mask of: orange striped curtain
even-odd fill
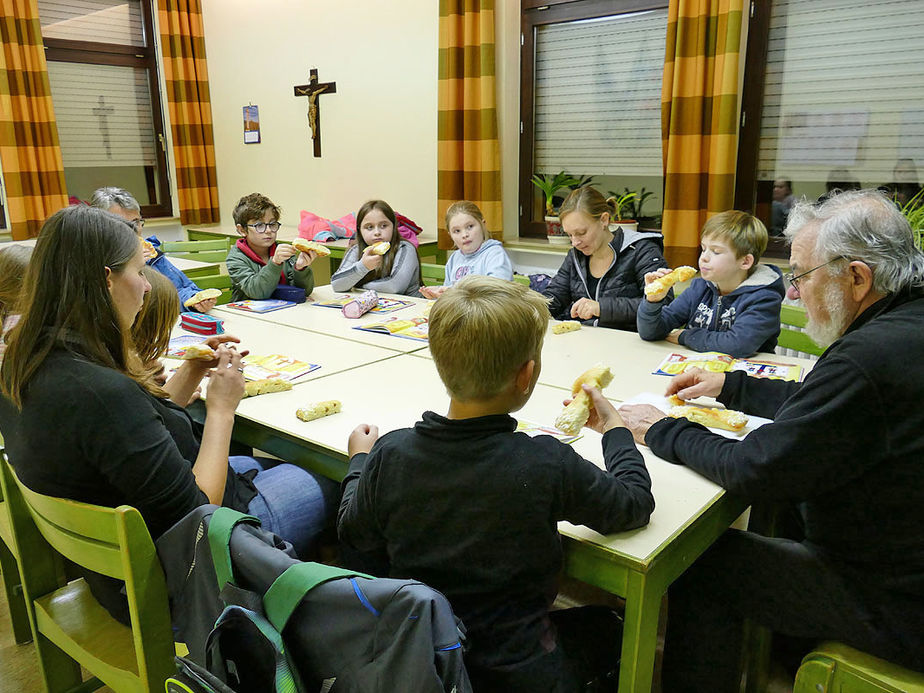
[[[702,225],[709,216],[733,207],[736,158],[740,48],[743,0],[670,0],[669,8],[662,96],[662,141],[664,172],[664,206],[662,228],[665,238],[665,254],[671,266],[696,263]]]
[[[172,136],[181,224],[217,223],[220,217],[212,121],[203,25],[200,0],[159,0],[158,9],[167,97]]]
[[[0,163],[5,181],[11,233],[16,241],[36,236],[46,218],[68,204],[62,158],[52,101],[36,0],[0,0],[0,125]]]
[[[454,247],[444,226],[445,211],[455,201],[466,199],[477,204],[484,214],[488,227],[497,238],[502,237],[501,181],[496,103],[494,0],[440,0],[439,37],[438,128],[438,202],[439,248],[448,249]]]

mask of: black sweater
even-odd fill
[[[644,526],[654,508],[650,479],[641,456],[626,429],[610,430],[602,439],[607,472],[585,460],[570,447],[546,435],[533,438],[515,431],[516,421],[505,414],[453,421],[428,411],[413,429],[396,430],[382,437],[369,454],[355,454],[346,477],[338,521],[341,539],[361,550],[387,549],[393,577],[418,579],[445,593],[468,629],[471,646],[468,656],[485,667],[521,663],[542,653],[540,642],[549,640],[548,608],[555,596],[562,555],[557,522],[564,519],[606,533]]]
[[[924,596],[924,409],[920,404],[924,387],[924,300],[920,291],[882,299],[859,316],[843,336],[826,351],[802,384],[751,378],[741,373],[728,374],[719,400],[728,407],[775,419],[738,442],[723,438],[685,420],[664,419],[651,427],[645,439],[655,453],[669,461],[682,462],[732,492],[751,500],[787,500],[801,503],[807,542],[826,555],[854,569],[862,582],[900,594]]]

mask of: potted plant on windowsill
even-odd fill
[[[922,189],[909,200],[901,209],[902,214],[906,217],[914,233],[915,241],[919,248],[924,249],[924,189]]]
[[[615,217],[611,223],[621,227],[625,231],[633,231],[637,230],[638,224],[637,220],[633,218],[635,210],[635,206],[634,202],[639,196],[638,192],[627,190],[624,194],[617,196],[613,194],[614,205],[615,209]]]
[[[541,190],[545,197],[545,218],[547,237],[550,243],[568,243],[569,239],[562,229],[560,220],[556,213],[553,200],[554,194],[559,190],[575,184],[580,181],[564,171],[553,176],[548,174],[534,174],[531,179],[532,183]]]

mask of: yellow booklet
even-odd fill
[[[778,361],[753,358],[747,359],[736,359],[727,354],[716,352],[704,352],[688,355],[673,353],[666,357],[658,367],[654,374],[667,375],[676,375],[694,367],[713,372],[743,371],[754,377],[777,379],[800,382],[804,374],[804,369],[801,365],[783,363]]]
[[[400,319],[396,316],[380,321],[367,323],[353,327],[354,329],[392,335],[422,341],[428,341],[428,319],[424,317],[418,317],[407,319]]]

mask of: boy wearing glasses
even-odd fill
[[[94,190],[90,200],[90,205],[117,215],[129,223],[140,238],[144,238],[143,233],[144,221],[138,201],[126,189],[110,186]],[[183,272],[173,265],[160,249],[160,241],[152,234],[146,240],[144,247],[144,258],[147,265],[155,269],[169,279],[176,287],[181,305],[200,291],[199,287],[186,276]],[[195,311],[206,313],[216,305],[216,299],[206,299],[190,306]]]
[[[226,261],[228,273],[232,282],[232,301],[269,298],[280,283],[303,288],[308,295],[314,287],[314,278],[310,265],[317,256],[314,252],[299,252],[290,243],[276,244],[276,236],[279,228],[280,208],[261,193],[252,193],[240,199],[235,208],[233,214],[237,232],[241,236],[230,250]]]
[[[689,287],[668,305],[664,305],[665,291],[647,295],[640,304],[637,315],[637,327],[641,338],[650,341],[664,339],[696,351],[718,351],[738,358],[750,356],[756,352],[773,352],[780,332],[780,308],[785,292],[781,271],[776,266],[757,263],[768,243],[768,234],[763,222],[744,212],[732,210],[715,215],[706,221],[701,234],[700,277],[694,278]],[[645,274],[646,285],[668,272],[666,268]]]

